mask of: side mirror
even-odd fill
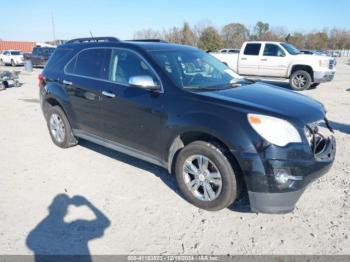
[[[160,88],[160,86],[154,82],[153,78],[147,75],[141,75],[139,76],[134,76],[130,77],[128,83],[130,87],[133,87],[145,89],[154,91],[155,90],[159,90]]]

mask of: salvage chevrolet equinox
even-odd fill
[[[263,83],[249,81],[239,76],[227,66],[209,54],[193,47],[171,44],[159,40],[123,41],[109,37],[74,39],[57,48],[39,78],[41,105],[52,140],[59,147],[66,148],[76,145],[79,139],[87,140],[163,167],[175,174],[178,185],[185,199],[197,207],[208,210],[219,210],[229,206],[239,197],[240,192],[248,192],[251,210],[255,212],[274,213],[284,213],[292,211],[307,185],[328,171],[334,161],[336,146],[331,127],[325,115],[326,111],[321,103],[300,94]]]

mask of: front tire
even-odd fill
[[[176,162],[175,169],[177,182],[180,189],[184,196],[189,202],[198,207],[206,210],[213,211],[220,210],[229,206],[236,200],[239,191],[235,173],[230,162],[219,148],[209,142],[197,141],[188,145],[180,151],[179,155]]]
[[[16,66],[16,62],[15,64],[14,60],[11,60],[11,66],[14,67]]]
[[[62,109],[58,106],[54,106],[49,108],[47,115],[47,124],[52,141],[58,146],[62,148],[66,148],[71,147],[77,144],[78,140],[76,138],[73,134],[71,127],[65,114]]]
[[[311,75],[306,71],[302,70],[298,70],[293,73],[290,78],[290,86],[293,90],[298,91],[308,90],[311,85],[312,81]]]

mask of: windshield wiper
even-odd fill
[[[222,90],[239,87],[243,85],[247,85],[255,83],[255,81],[246,79],[244,78],[238,78],[230,81],[230,83],[224,85],[218,86],[211,86],[207,87],[203,86],[203,87],[184,86],[183,88],[195,91],[215,91]]]

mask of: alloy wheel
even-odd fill
[[[54,113],[53,113],[50,118],[49,123],[51,133],[54,138],[58,143],[62,143],[64,141],[65,137],[65,127],[64,123],[62,119],[58,114]]]
[[[183,178],[186,185],[188,189],[193,195],[193,196],[202,201],[212,201],[218,198],[221,192],[222,188],[222,178],[218,168],[216,166],[208,157],[201,155],[192,155],[185,160],[183,167]]]
[[[306,85],[307,81],[306,77],[304,76],[306,75],[300,74],[299,74],[295,76],[293,80],[294,86],[300,89],[301,89]]]

